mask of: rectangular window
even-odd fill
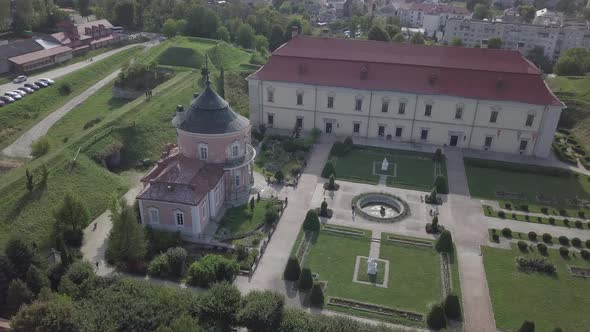
[[[385,134],[385,126],[381,125],[379,125],[378,128],[378,135],[379,137],[383,137]]]
[[[490,117],[490,123],[496,123],[497,121],[498,115],[498,111],[492,111]]]
[[[273,126],[274,124],[274,114],[268,114],[267,117],[267,123],[269,126]]]
[[[528,141],[526,140],[521,140],[519,146],[519,150],[522,151],[526,151],[528,143]]]
[[[206,204],[202,204],[201,209],[201,215],[203,219],[206,219],[207,217],[207,213]]]
[[[424,115],[428,117],[432,116],[431,115],[432,109],[432,105],[428,104],[426,105],[425,106],[425,111]]]
[[[154,208],[150,210],[150,223],[154,224],[158,224],[159,222],[159,214],[158,210]]]
[[[331,108],[330,109],[334,107],[334,97],[332,96],[328,96],[327,103],[327,108]]]
[[[237,157],[239,153],[239,147],[238,145],[234,145],[232,148],[232,157]]]
[[[404,102],[400,102],[399,105],[398,110],[398,114],[405,114],[406,103]]]
[[[275,91],[269,90],[267,92],[267,101],[270,102],[274,102],[274,92]]]
[[[207,160],[208,158],[208,148],[206,147],[201,147],[200,150],[200,159],[203,160]]]
[[[402,137],[403,128],[401,127],[397,127],[395,133],[395,137]]]
[[[387,101],[383,101],[382,106],[382,110],[380,110],[384,113],[387,113],[388,112],[389,102]]]
[[[459,106],[456,108],[455,119],[462,119],[463,111],[463,107],[459,107]]]
[[[360,133],[360,124],[358,123],[354,123],[353,126],[353,133]]]
[[[181,212],[176,212],[175,216],[176,218],[176,222],[177,226],[184,226],[184,214]]]
[[[423,140],[427,140],[428,138],[428,129],[422,129],[421,132],[420,139]]]
[[[531,114],[527,115],[525,126],[530,127],[533,125],[534,120],[535,116]]]
[[[361,111],[362,109],[362,99],[358,98],[360,99],[356,99],[355,106],[355,111]]]
[[[492,143],[493,139],[493,136],[487,136],[485,137],[484,146],[486,148],[491,148]]]
[[[297,93],[297,105],[303,105],[303,94],[301,93]]]
[[[235,187],[238,188],[240,187],[240,176],[241,175],[237,174],[235,176]]]
[[[297,117],[296,120],[296,126],[298,129],[302,129],[303,125],[303,117]]]

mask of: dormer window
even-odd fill
[[[199,159],[204,160],[206,161],[208,158],[208,148],[207,144],[200,144],[199,147]]]

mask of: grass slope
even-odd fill
[[[231,208],[226,211],[224,216],[220,223],[220,229],[224,228],[232,234],[241,234],[246,233],[255,229],[255,227],[265,222],[265,214],[269,201],[267,200],[262,200],[256,203],[253,212],[251,212],[249,203],[241,206]]]
[[[517,330],[524,320],[533,320],[537,331],[550,331],[559,326],[565,331],[586,331],[590,325],[590,298],[586,295],[590,293],[590,283],[587,279],[571,276],[567,270],[567,264],[590,268],[590,262],[584,260],[579,257],[563,259],[557,250],[549,250],[549,259],[557,266],[557,272],[555,276],[539,273],[526,273],[518,271],[515,264],[515,257],[537,255],[533,253],[523,253],[513,246],[511,250],[486,247],[482,247],[485,268],[497,326],[502,329]]]
[[[568,110],[564,111],[560,120],[560,126],[570,129],[586,148],[590,147],[590,76],[576,77],[578,76],[566,77],[559,76],[553,77],[547,79],[548,84],[560,99],[568,105]]]
[[[193,68],[200,68],[204,63],[204,55],[194,49],[190,48],[171,46],[163,51],[158,58],[158,64],[162,65],[173,66],[179,66]]]

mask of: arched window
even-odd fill
[[[150,207],[148,210],[149,216],[149,222],[152,224],[159,224],[159,209],[154,207]]]
[[[174,213],[174,218],[177,226],[183,227],[184,225],[184,213],[180,210],[175,210]]]
[[[200,144],[199,145],[199,150],[198,155],[199,153],[199,159],[203,160],[207,160],[208,158],[208,145],[206,144],[202,143]]]

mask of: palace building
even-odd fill
[[[385,141],[422,143],[545,157],[549,155],[553,138],[561,112],[565,105],[553,94],[544,81],[540,70],[516,51],[420,45],[373,41],[296,36],[273,52],[267,64],[248,77],[251,125],[291,130],[298,129],[305,131],[317,128],[325,135],[349,136],[381,139]]]

